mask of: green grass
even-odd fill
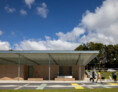
[[[75,89],[59,89],[51,90],[53,89],[47,90],[0,90],[0,92],[118,92],[118,88],[110,88],[106,89],[79,89],[81,90]]]
[[[103,77],[106,77],[104,78],[109,79],[109,77],[110,75],[112,79],[112,72],[101,72],[103,73]]]
[[[109,79],[109,77],[110,75],[112,79],[112,72],[100,72],[103,73],[103,77],[106,77],[104,78]],[[117,71],[117,76],[118,76],[118,72]],[[118,77],[117,78],[118,81]]]
[[[109,77],[110,75],[112,79],[112,72],[103,71],[100,73],[103,73],[103,77],[105,77],[105,79],[109,79]],[[117,77],[118,75],[118,70],[117,72]],[[118,81],[118,76],[117,79]],[[89,71],[90,71],[90,70],[89,69]]]

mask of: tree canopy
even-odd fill
[[[78,51],[79,49],[79,51],[82,50],[98,50],[99,52],[98,56],[89,63],[89,65],[94,65],[92,66],[98,67],[98,64],[102,64],[101,68],[102,67],[107,68],[117,68],[118,64],[118,44],[113,45],[109,44],[111,45],[105,45],[101,43],[100,43],[88,42],[90,43],[83,44],[79,46],[76,48],[74,49]]]

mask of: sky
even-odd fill
[[[11,48],[14,50],[73,50],[78,46],[85,43],[90,42],[98,42],[106,44],[118,44],[118,38],[117,40],[118,32],[118,0],[0,0],[0,50],[8,50]]]

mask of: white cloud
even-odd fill
[[[46,40],[50,40],[50,37],[49,36],[45,36],[45,38]]]
[[[23,41],[19,44],[15,44],[16,49],[21,50],[72,50],[76,48],[76,47],[80,45],[80,43],[76,42],[75,42],[80,36],[81,35],[84,33],[84,29],[76,27],[72,30],[72,31],[65,34],[61,32],[55,34],[59,37],[58,38],[57,40],[53,39],[50,38],[52,37],[46,36],[45,35],[46,40],[41,40],[35,41],[37,40],[32,40],[28,39],[30,40],[25,40]]]
[[[94,42],[106,44],[115,44],[116,43],[115,39],[111,36],[106,36],[105,34],[99,33],[95,34],[97,33],[90,33],[87,35],[82,36],[81,40],[80,38],[80,43]]]
[[[41,40],[37,41],[33,40],[25,40],[20,43],[21,44],[16,44],[15,47],[16,45],[16,49],[21,50],[21,49],[24,50],[63,50],[63,49],[67,50],[71,50],[78,46],[80,44],[70,42],[64,41],[57,39],[59,40],[47,40],[45,41]]]
[[[81,25],[82,25],[89,30],[88,32],[88,36],[87,34],[86,39],[90,39],[92,37],[90,36],[94,36],[92,38],[94,37],[94,41],[103,42],[104,44],[104,42],[109,44],[113,44],[118,43],[117,37],[118,35],[118,0],[107,0],[105,1],[104,1],[101,7],[97,7],[95,10],[95,12],[91,12],[87,11],[87,12],[83,17]],[[86,40],[89,41],[91,40]]]
[[[21,15],[27,15],[27,11],[23,9],[21,9],[20,12]]]
[[[9,50],[10,48],[10,46],[9,42],[1,41],[0,42],[0,50]]]
[[[37,10],[37,14],[43,17],[44,18],[46,18],[48,13],[48,11],[46,3],[42,3],[41,6],[36,8]]]
[[[45,36],[46,40],[38,40],[40,41],[32,40],[25,40],[20,43],[21,44],[16,44],[16,49],[20,49],[27,50],[31,49],[35,50],[39,49],[37,50],[68,50],[74,49],[80,44],[90,42],[100,42],[106,44],[118,44],[118,0],[105,0],[101,6],[96,8],[95,11],[95,12],[86,11],[86,12],[83,17],[81,21],[82,22],[78,24],[80,25],[76,27],[74,27],[72,31],[66,33],[60,32],[56,33],[57,37],[58,37],[57,40],[54,39],[48,36]],[[46,5],[43,6],[47,7]]]
[[[6,5],[4,9],[9,13],[12,13],[16,11],[15,8],[10,8],[7,4],[7,7]]]
[[[3,33],[2,30],[0,30],[0,37]]]
[[[31,5],[36,1],[34,0],[25,0],[26,6],[27,4],[30,9],[31,7]]]
[[[59,37],[59,39],[66,41],[74,41],[78,40],[78,37],[79,39],[81,35],[85,33],[85,30],[84,29],[79,27],[75,27],[71,32],[68,32],[65,34],[61,32],[55,34]]]

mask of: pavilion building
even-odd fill
[[[99,54],[99,51],[80,51],[62,50],[21,50],[5,51],[1,50],[3,51],[0,51],[0,80],[23,80],[36,81],[49,80],[64,81],[83,80],[85,77],[85,66],[93,59]]]

